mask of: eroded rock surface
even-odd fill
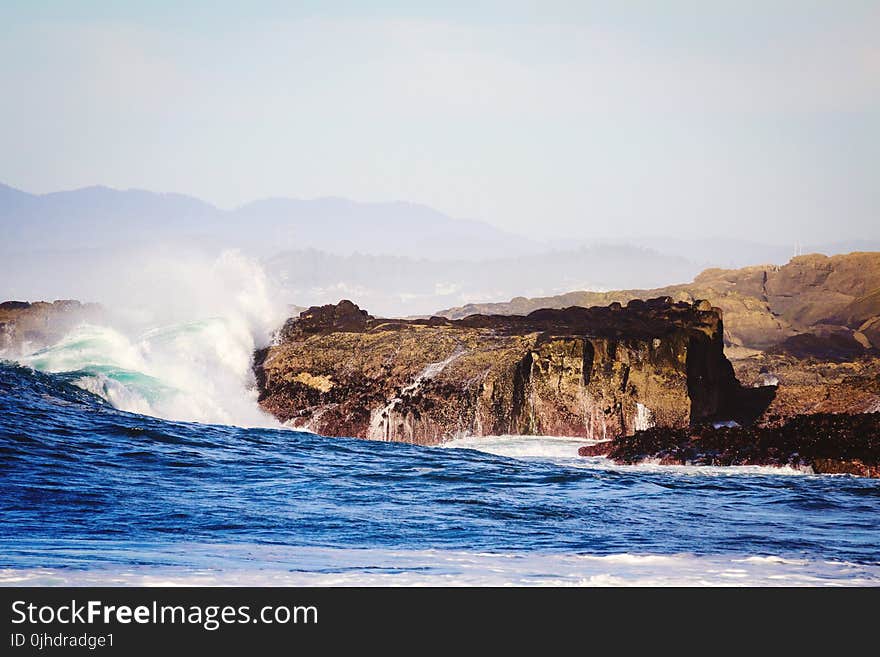
[[[542,309],[525,316],[474,315],[457,321],[438,317],[420,320],[391,320],[374,318],[350,302],[311,308],[284,324],[278,344],[258,353],[255,365],[262,407],[286,423],[323,434],[433,444],[461,435],[537,434],[613,438],[652,426],[679,427],[723,417],[748,421],[764,410],[767,392],[741,389],[723,352],[722,313],[707,302],[686,303],[660,298],[593,308]]]

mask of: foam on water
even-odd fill
[[[603,457],[579,457],[578,452],[579,447],[604,442],[577,437],[504,435],[502,436],[470,437],[452,440],[439,447],[450,449],[471,449],[490,454],[518,459],[541,460],[569,467],[586,468],[613,471],[631,471],[710,475],[760,474],[775,475],[797,475],[812,474],[808,471],[791,467],[759,466],[746,466],[662,465],[652,462],[641,463],[636,465],[619,465]]]
[[[490,454],[514,458],[574,461],[580,458],[577,453],[579,448],[584,445],[600,442],[582,438],[546,436],[503,435],[498,436],[470,437],[455,439],[440,445],[440,448],[451,449],[471,449]]]
[[[246,545],[185,544],[176,546],[140,545],[132,555],[118,548],[94,545],[67,556],[73,561],[89,559],[89,567],[0,569],[0,586],[204,586],[225,585],[250,586],[752,586],[880,586],[880,565],[764,556],[671,554],[667,555],[623,553],[604,555],[519,553],[495,553],[448,550],[398,550]],[[163,565],[143,565],[144,560],[155,560]],[[66,552],[56,547],[53,554]]]

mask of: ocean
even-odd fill
[[[27,360],[29,367],[6,361],[0,369],[0,585],[880,585],[880,481],[846,476],[813,475],[789,469],[641,466],[617,466],[601,458],[577,457],[583,439],[511,436],[459,439],[438,448],[322,436],[274,426],[248,397],[250,426],[164,419],[150,413],[190,415],[193,408],[224,411],[222,397],[191,400],[175,385],[157,376],[90,359],[87,341],[70,339],[67,354],[78,353],[81,362],[48,350]]]

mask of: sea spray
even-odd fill
[[[393,428],[395,420],[395,410],[401,402],[403,397],[411,395],[427,382],[439,375],[450,364],[466,352],[463,347],[459,346],[444,360],[428,364],[420,374],[416,376],[412,382],[401,389],[400,394],[383,406],[372,410],[367,436],[371,440],[389,441],[393,440]]]
[[[248,426],[277,426],[277,422],[258,409],[251,365],[254,348],[267,345],[273,332],[284,319],[285,311],[259,264],[234,251],[225,251],[211,262],[200,258],[168,260],[160,257],[141,270],[138,277],[121,278],[133,287],[129,303],[114,307],[108,325],[80,324],[55,345],[21,357],[19,361],[40,371],[72,373],[75,384],[100,396],[122,410],[158,416],[167,419]],[[145,275],[152,281],[138,280]]]
[[[654,426],[653,415],[652,411],[648,407],[637,401],[636,408],[636,412],[633,423],[633,427],[635,431],[644,431]]]

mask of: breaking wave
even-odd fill
[[[128,309],[123,304],[104,325],[84,324],[73,329],[57,344],[16,357],[17,362],[43,372],[61,373],[78,386],[107,400],[118,409],[167,419],[246,426],[278,426],[274,420],[258,408],[251,364],[254,348],[266,345],[285,315],[285,308],[278,305],[260,266],[232,250],[211,261],[162,263],[167,283],[179,282],[173,293],[166,288],[150,295],[138,286],[137,307]],[[170,305],[168,294],[174,294]]]
[[[27,586],[397,586],[715,586],[880,586],[880,565],[805,559],[788,559],[772,556],[739,557],[726,555],[707,556],[690,554],[652,555],[624,553],[597,556],[589,555],[527,553],[495,553],[447,550],[399,550],[269,546],[254,544],[225,546],[221,555],[215,545],[189,544],[177,547],[149,544],[130,552],[111,548],[112,559],[100,554],[99,544],[80,551],[78,558],[95,557],[101,565],[88,569],[52,568],[0,569],[0,585]],[[143,559],[145,551],[163,566],[121,565],[113,561]],[[308,568],[290,568],[290,563],[305,564]],[[195,559],[199,565],[194,569],[190,564]],[[185,549],[188,561],[182,558]]]

